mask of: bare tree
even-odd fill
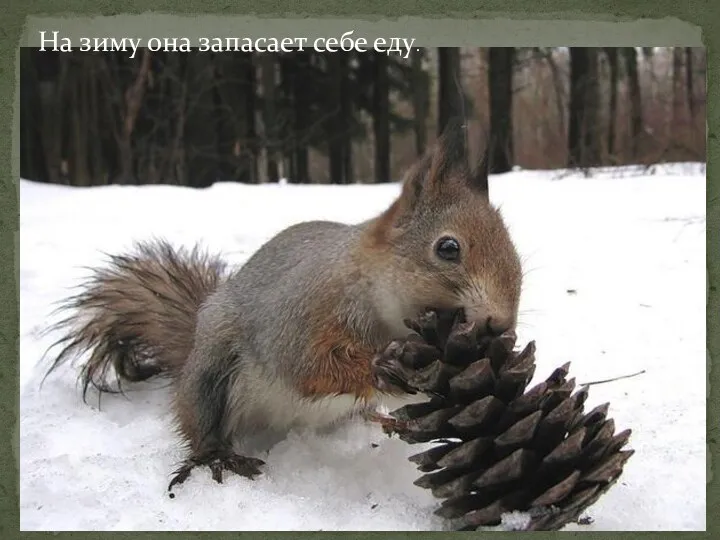
[[[563,77],[553,55],[553,50],[551,49],[543,56],[551,71],[555,95],[556,112],[558,117],[559,128],[561,132],[565,130],[565,114],[564,97],[565,95],[563,81]]]
[[[208,57],[199,51],[195,50],[187,54],[187,69],[188,91],[194,98],[192,104],[188,107],[185,133],[188,186],[197,187],[208,187],[218,180],[219,166],[217,156],[217,133],[216,118],[213,113],[214,107],[214,64],[208,61]]]
[[[683,113],[682,109],[686,103],[683,93],[684,89],[684,84],[686,75],[683,68],[683,49],[679,47],[673,47],[672,52],[672,74],[673,89],[672,104],[671,126],[676,125],[682,121]]]
[[[617,48],[609,47],[604,49],[608,60],[609,72],[609,88],[610,94],[609,98],[608,123],[607,151],[613,160],[614,154],[615,139],[617,108],[617,91],[619,74],[618,71],[618,52]]]
[[[548,168],[594,162],[598,153],[606,164],[621,164],[639,161],[705,159],[706,55],[704,48],[606,48],[600,58],[609,61],[598,70],[598,50],[582,49],[586,74],[595,74],[595,84],[578,85],[583,61],[569,62],[578,51],[546,48],[515,48],[513,82],[507,76],[507,49],[489,53],[475,49],[441,48],[436,55],[415,50],[407,61],[370,54],[329,55],[308,51],[288,53],[192,53],[140,51],[134,58],[118,53],[59,53],[22,50],[20,55],[21,175],[38,180],[83,185],[114,183],[166,183],[204,187],[218,180],[253,182],[287,176],[293,182],[352,182],[354,175],[386,182],[406,168],[426,147],[435,129],[442,130],[450,117],[466,117],[469,141],[486,140],[482,131],[501,141],[488,161],[501,171],[512,165]],[[675,78],[662,79],[669,61],[674,64]],[[608,102],[599,100],[598,88],[608,89]],[[567,159],[571,144],[580,155]],[[505,123],[512,117],[514,132]],[[353,160],[350,149],[363,159]]]
[[[639,145],[640,139],[643,129],[643,124],[641,91],[637,63],[637,52],[635,48],[631,47],[626,47],[622,49],[628,86],[630,105],[630,137],[631,159],[637,158],[639,153]]]
[[[439,86],[438,99],[438,117],[437,134],[442,133],[450,119],[454,117],[461,117],[463,114],[463,97],[460,85],[460,52],[458,47],[440,47],[438,50],[438,82]]]
[[[258,156],[256,114],[256,67],[254,62],[255,56],[251,51],[245,57],[241,65],[241,78],[243,82],[242,95],[245,105],[242,116],[242,126],[241,133],[243,137],[239,150],[244,159],[247,182],[256,183],[259,181],[258,174]]]
[[[585,167],[598,165],[600,161],[600,142],[598,117],[599,111],[598,56],[597,49],[586,47],[570,47],[570,54],[571,71],[568,142],[569,156],[569,166]]]
[[[512,113],[513,89],[513,71],[515,55],[515,49],[510,47],[490,47],[488,54],[488,82],[490,107],[489,162],[489,169],[491,173],[502,173],[511,170],[513,162]]]
[[[263,126],[264,142],[266,157],[266,178],[268,182],[277,182],[279,179],[279,165],[277,121],[276,107],[277,103],[276,90],[276,63],[277,55],[270,53],[263,53],[259,55],[260,62],[262,94],[263,102]]]
[[[415,144],[417,156],[423,154],[427,143],[427,131],[426,124],[428,113],[428,103],[429,99],[428,90],[425,80],[423,68],[424,49],[417,49],[411,53],[411,61],[413,88],[414,127],[415,135]]]
[[[24,115],[20,123],[23,138],[21,144],[21,163],[23,174],[26,178],[42,179],[52,183],[65,183],[66,179],[61,171],[62,153],[61,143],[62,139],[62,113],[68,107],[62,107],[67,68],[68,56],[64,53],[49,51],[41,54],[37,49],[20,48],[21,71],[20,75],[21,111]],[[34,171],[44,163],[43,172],[33,176]]]
[[[686,85],[686,92],[688,108],[690,115],[691,121],[694,121],[695,117],[694,88],[693,58],[693,49],[690,47],[685,47],[685,63]]]
[[[387,55],[380,53],[374,53],[373,58],[374,75],[373,96],[373,127],[375,143],[375,182],[390,182],[390,117],[389,94],[388,63]]]
[[[248,52],[218,53],[215,57],[217,79],[215,85],[218,95],[218,102],[215,108],[218,126],[219,150],[222,156],[223,176],[228,179],[249,183],[257,182],[255,138],[255,77],[252,53]]]
[[[292,171],[290,175],[290,181],[294,183],[310,183],[308,141],[311,128],[311,121],[309,109],[310,105],[309,95],[310,89],[308,84],[310,65],[310,51],[294,51],[292,66],[292,92],[294,112],[293,116],[295,136],[292,163]]]
[[[345,183],[343,163],[343,144],[340,132],[342,128],[342,98],[341,94],[343,85],[342,81],[344,74],[343,64],[345,63],[345,57],[340,53],[335,53],[328,56],[328,69],[330,80],[330,85],[328,94],[328,98],[331,104],[329,120],[327,124],[328,154],[330,174],[331,181],[334,183]]]

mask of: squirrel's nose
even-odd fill
[[[514,329],[514,320],[510,318],[506,318],[498,316],[492,316],[487,318],[486,323],[486,329],[487,333],[494,336],[498,336],[509,330]]]
[[[474,322],[483,329],[484,333],[493,336],[498,336],[509,330],[513,330],[516,325],[516,316],[514,312],[510,310],[500,309],[489,309],[485,306],[476,306],[464,307],[466,320]]]

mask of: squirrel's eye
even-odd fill
[[[458,259],[460,255],[460,247],[459,243],[455,238],[449,237],[443,237],[436,243],[436,252],[439,257],[445,260],[454,261]]]

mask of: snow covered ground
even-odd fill
[[[411,483],[419,474],[405,458],[420,449],[384,436],[376,426],[349,424],[330,434],[296,433],[270,450],[264,475],[253,483],[234,476],[218,487],[206,472],[193,474],[172,500],[165,494],[169,475],[182,455],[169,424],[168,391],[156,382],[140,386],[125,396],[104,396],[98,410],[95,394],[83,405],[73,368],[63,368],[38,388],[46,365],[38,362],[54,336],[40,336],[52,308],[86,272],[81,268],[102,262],[104,253],[125,250],[133,239],[161,236],[179,244],[203,243],[239,265],[269,237],[291,223],[309,219],[362,220],[382,210],[398,192],[398,185],[368,186],[217,185],[204,191],[162,186],[77,189],[21,181],[20,442],[21,530],[437,530],[444,524],[431,514],[439,501]],[[643,375],[591,387],[588,407],[608,401],[618,429],[633,428],[630,446],[636,450],[619,482],[587,512],[593,524],[567,526],[575,530],[705,530],[706,458],[705,433],[706,366],[705,337],[705,167],[691,164],[660,167],[652,175],[617,169],[586,178],[578,174],[518,171],[490,179],[493,199],[500,204],[525,261],[527,274],[518,342],[538,341],[538,380],[566,361],[572,361],[571,374],[581,383],[646,370]]]

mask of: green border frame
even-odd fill
[[[214,36],[257,37],[261,31],[268,36],[293,37],[303,33],[338,37],[347,30],[355,30],[355,36],[415,37],[417,45],[430,46],[531,45],[706,46],[708,53],[707,284],[707,366],[708,426],[707,507],[716,510],[708,513],[706,533],[691,533],[693,538],[717,536],[719,531],[720,491],[712,470],[712,459],[718,455],[718,409],[720,404],[718,370],[712,370],[712,360],[720,358],[720,262],[720,183],[713,164],[719,159],[717,143],[720,111],[717,80],[720,68],[714,52],[720,48],[720,1],[638,0],[632,4],[618,0],[596,0],[584,3],[570,0],[521,0],[510,5],[502,0],[476,2],[469,0],[411,0],[348,2],[317,0],[298,2],[275,0],[237,0],[233,2],[206,2],[201,0],[157,1],[150,8],[146,2],[134,0],[67,0],[61,3],[50,0],[26,0],[22,2],[7,2],[3,9],[0,36],[0,158],[0,337],[0,538],[11,538],[52,533],[19,533],[19,485],[18,481],[19,441],[18,401],[19,313],[19,83],[18,46],[39,45],[33,34],[38,28],[58,29],[67,37],[121,36],[122,29],[130,30],[138,36]],[[228,539],[242,537],[275,538],[287,533],[186,533],[185,537],[200,537],[209,534]],[[288,533],[306,538],[333,537],[349,534],[357,538],[377,537],[376,533]],[[381,533],[384,538],[428,538],[449,533]],[[180,533],[119,533],[117,539],[140,534],[150,538]],[[63,533],[76,538],[97,538],[98,533]],[[249,17],[263,17],[261,24],[256,21],[243,32],[243,25],[250,22]],[[125,19],[130,14],[143,14],[142,19]],[[197,22],[197,15],[218,15]],[[653,537],[677,533],[644,533]],[[550,538],[552,533],[539,533],[538,538]],[[611,533],[615,536],[638,533]],[[111,15],[113,19],[93,19]]]

